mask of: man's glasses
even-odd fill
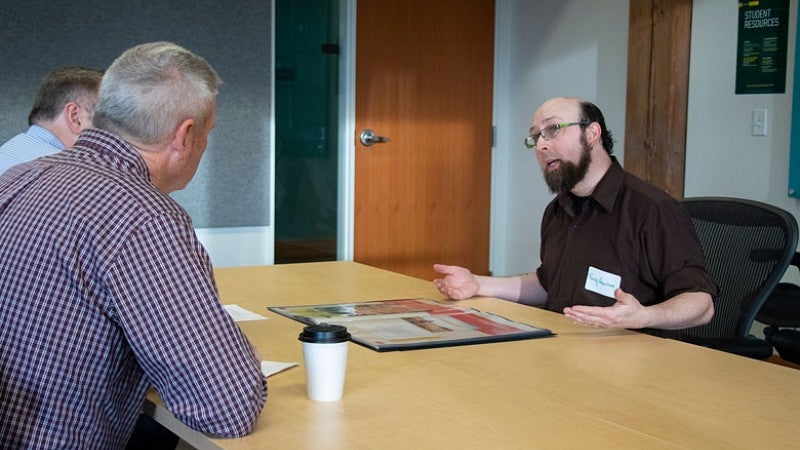
[[[560,129],[575,125],[579,125],[583,126],[588,124],[590,122],[582,121],[577,122],[571,122],[555,124],[544,128],[540,132],[532,134],[524,139],[525,146],[529,149],[535,149],[539,139],[541,137],[548,141],[554,138],[558,135]]]

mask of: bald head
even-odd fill
[[[581,122],[590,123],[595,122],[600,126],[601,130],[600,143],[608,154],[612,154],[614,141],[611,132],[607,129],[604,117],[599,108],[594,104],[586,100],[575,97],[555,97],[546,101],[538,108],[534,114],[531,127],[531,133],[533,134],[536,124],[560,122]]]
[[[548,117],[551,114],[566,114],[570,113],[579,114],[582,100],[574,97],[556,97],[547,100],[541,104],[534,114],[534,119],[538,118],[540,119]]]

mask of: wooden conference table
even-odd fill
[[[563,448],[798,448],[800,437],[800,371],[678,342],[627,331],[611,331],[575,326],[564,315],[490,298],[465,299],[461,304],[555,331],[556,337],[500,343],[381,353],[350,343],[343,400],[321,404],[307,399],[299,335],[303,324],[268,311],[265,307],[422,297],[441,299],[431,282],[351,262],[331,262],[220,269],[215,272],[223,304],[236,304],[269,318],[239,324],[267,360],[300,362],[299,366],[269,377],[269,398],[253,434],[239,439],[210,439],[176,421],[153,393],[144,408],[196,448],[257,449],[329,449],[456,448],[480,449]]]

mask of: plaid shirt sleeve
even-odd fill
[[[182,422],[199,431],[219,437],[238,437],[251,432],[266,400],[267,392],[266,382],[260,370],[260,361],[246,337],[221,306],[214,282],[209,259],[196,237],[191,226],[168,217],[158,216],[144,223],[126,240],[109,272],[106,280],[114,302],[112,308],[140,365],[169,410]]]

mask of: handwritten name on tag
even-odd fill
[[[614,291],[620,286],[621,278],[619,275],[613,274],[590,266],[588,270],[585,286],[585,289],[602,295],[607,297],[614,298]]]

